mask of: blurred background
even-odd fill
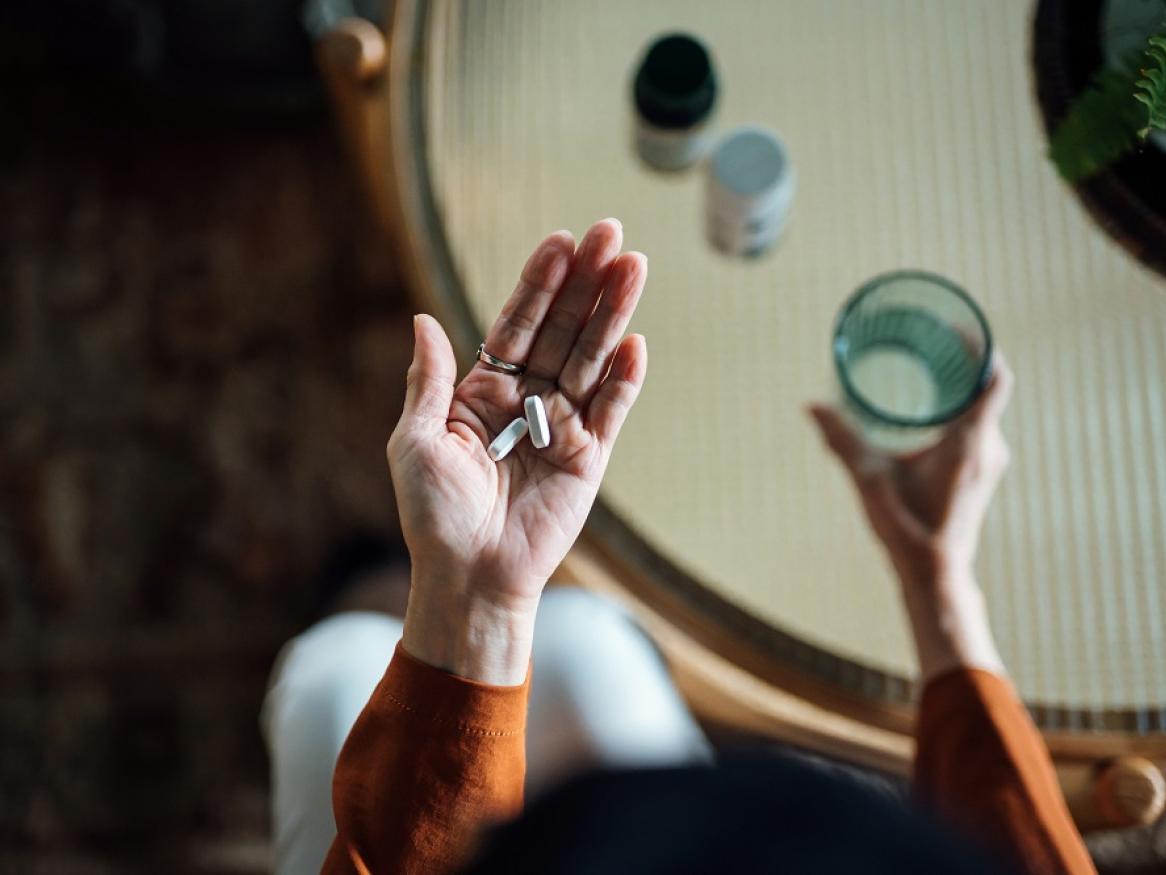
[[[360,198],[346,171],[312,58],[313,36],[338,17],[361,10],[374,19],[384,5],[283,0],[11,0],[0,7],[0,546],[0,872],[260,872],[267,864],[266,762],[256,720],[266,678],[278,647],[310,618],[317,565],[338,538],[358,527],[391,532],[396,518],[382,449],[398,411],[412,339],[390,256],[371,238]]]

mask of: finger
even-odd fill
[[[567,231],[557,231],[545,238],[535,249],[526,262],[517,285],[485,339],[485,349],[494,356],[508,362],[523,363],[527,361],[539,330],[548,311],[570,272],[575,249],[573,236]]]
[[[1011,399],[1014,383],[1014,375],[1002,352],[996,350],[993,355],[989,383],[974,404],[956,422],[957,428],[967,431],[998,422]]]
[[[612,447],[624,422],[642,387],[646,374],[648,358],[646,340],[642,335],[634,334],[625,338],[616,348],[609,372],[588,406],[586,420],[591,431],[608,449]]]
[[[995,421],[1000,418],[1010,401],[1014,390],[1015,376],[1002,351],[998,349],[993,353],[991,381],[982,400],[984,405],[984,415],[987,419]]]
[[[882,540],[888,541],[902,532],[916,538],[924,535],[923,526],[903,504],[889,475],[889,461],[883,456],[873,451],[836,409],[823,405],[811,405],[808,410],[817,423],[827,444],[851,474],[864,509],[872,527]]]
[[[635,310],[644,287],[647,275],[647,259],[642,253],[632,252],[618,257],[613,264],[597,307],[580,334],[558,379],[558,385],[568,399],[580,407],[585,407],[598,388]]]
[[[622,246],[622,227],[618,220],[606,219],[591,226],[576,251],[571,273],[554,299],[538,332],[529,356],[527,371],[530,376],[556,381],[581,330],[593,311],[610,268]]]
[[[413,359],[407,374],[407,383],[402,422],[414,425],[446,424],[454,391],[457,369],[456,361],[449,339],[441,326],[433,317],[422,314],[414,317],[415,346]]]
[[[809,406],[808,411],[816,423],[823,438],[830,449],[857,479],[863,472],[863,461],[869,453],[869,449],[860,435],[850,426],[836,409],[824,405],[814,404]]]

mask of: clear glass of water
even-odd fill
[[[991,370],[992,336],[983,312],[966,292],[944,277],[923,271],[903,270],[877,276],[858,289],[844,306],[837,321],[833,345],[833,357],[847,408],[873,443],[892,449],[914,449],[935,438],[940,428],[971,406],[985,387]]]

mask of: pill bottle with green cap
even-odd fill
[[[673,33],[658,38],[649,47],[637,70],[633,84],[633,100],[635,111],[635,149],[644,162],[655,169],[673,171],[690,166],[706,154],[711,143],[710,121],[716,100],[717,84],[711,56],[700,41],[687,34]]]
[[[709,159],[706,183],[705,216],[708,240],[718,249],[730,255],[757,255],[773,245],[784,231],[796,188],[795,176],[786,147],[775,133],[763,127],[751,125],[734,129],[719,142]]]

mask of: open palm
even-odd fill
[[[500,599],[534,600],[577,537],[591,507],[619,431],[643,383],[647,361],[646,345],[640,335],[623,336],[646,280],[646,259],[639,253],[620,254],[623,233],[618,221],[606,220],[591,227],[576,251],[571,235],[560,231],[546,238],[529,257],[518,285],[486,338],[485,349],[498,358],[528,366],[520,377],[478,363],[456,386],[456,362],[448,339],[436,320],[422,315],[415,320],[416,345],[403,415],[390,440],[388,453],[404,534],[414,560],[441,566],[442,573],[490,590]],[[486,447],[511,420],[522,415],[525,396],[538,393],[545,402],[552,440],[549,447],[539,450],[525,439],[500,463],[488,458]]]

